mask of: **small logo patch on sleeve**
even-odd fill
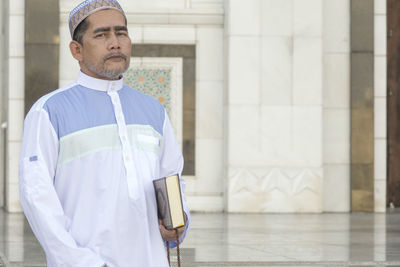
[[[29,159],[30,162],[33,162],[38,160],[38,156],[36,154],[35,156],[31,156]]]

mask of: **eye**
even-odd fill
[[[120,36],[128,36],[128,33],[126,32],[117,32],[117,35]]]
[[[98,33],[100,34],[96,34],[95,37],[96,38],[101,38],[105,37],[105,33]]]

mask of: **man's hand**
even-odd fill
[[[162,220],[158,220],[159,224],[159,227],[163,240],[168,241],[177,241],[177,239],[181,237],[185,229],[185,227],[181,227],[177,229],[172,229],[170,230],[166,229],[162,222]],[[184,214],[185,226],[187,221],[187,216],[185,212]]]
[[[184,231],[184,227],[181,227],[177,229],[172,229],[170,230],[166,229],[161,220],[159,220],[159,226],[162,237],[165,241],[177,241],[177,234],[179,238],[180,238]]]

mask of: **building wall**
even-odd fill
[[[350,130],[350,0],[224,0],[140,0],[136,1],[120,0],[127,14],[130,33],[135,44],[196,45],[196,80],[195,175],[186,176],[188,201],[193,211],[296,212],[350,212]],[[24,0],[13,0],[5,13],[6,43],[2,49],[5,53],[1,68],[11,69],[3,73],[1,81],[7,87],[3,92],[2,116],[8,123],[8,135],[5,148],[7,152],[5,187],[7,210],[20,211],[18,200],[18,158],[21,142],[24,108],[24,29]],[[375,47],[374,52],[374,191],[375,211],[385,211],[386,187],[386,0],[374,0]],[[68,46],[70,39],[67,23],[69,11],[81,0],[60,0],[60,41],[59,82],[62,86],[76,79],[79,67],[70,54]]]
[[[195,117],[195,174],[186,177],[186,193],[190,207],[195,211],[220,211],[224,210],[223,199],[223,84],[223,2],[219,0],[169,0],[135,1],[121,0],[120,3],[126,13],[128,21],[128,26],[133,43],[144,45],[148,44],[169,45],[173,46],[181,44],[196,45],[196,79],[195,83],[196,87],[195,104],[196,108]],[[60,0],[60,86],[70,83],[76,79],[79,68],[77,63],[70,54],[68,46],[71,40],[67,23],[69,11],[80,1]],[[135,56],[135,49],[132,54]]]
[[[374,211],[374,102],[374,30],[374,0],[351,0],[351,71],[351,120],[352,124],[351,131],[351,202],[352,210],[357,211]]]
[[[324,72],[323,59],[323,2],[319,0],[296,1],[290,0],[275,1],[261,0],[242,1],[238,0],[227,0],[226,5],[226,40],[228,52],[227,61],[227,91],[226,108],[228,113],[227,142],[227,155],[228,181],[227,196],[228,212],[321,212],[323,208],[323,185],[324,181],[323,150],[323,77]]]
[[[19,202],[18,183],[18,163],[22,137],[24,113],[24,91],[25,87],[24,76],[24,69],[25,65],[24,54],[24,17],[25,13],[24,0],[13,0],[9,2],[8,16],[7,43],[8,50],[5,60],[8,65],[8,82],[6,86],[7,94],[8,121],[7,136],[7,159],[6,178],[5,182],[6,192],[5,200],[6,204],[6,209],[11,212],[16,212],[21,211]]]
[[[386,212],[387,162],[387,154],[386,150],[387,146],[387,120],[386,116],[387,108],[386,101],[387,85],[386,87],[387,79],[387,63],[386,56],[387,47],[386,42],[387,38],[386,15],[386,0],[374,0],[374,82],[374,154],[375,160],[374,165],[374,207],[376,212]]]
[[[362,15],[352,21],[350,17],[350,0],[327,1],[278,1],[256,0],[245,3],[233,0],[227,2],[227,15],[228,73],[227,108],[228,128],[227,132],[228,182],[227,195],[229,211],[319,211],[318,204],[322,196],[322,211],[342,212],[351,210],[351,190],[356,183],[372,184],[372,190],[368,191],[368,203],[360,203],[362,193],[353,199],[355,207],[370,207],[376,211],[385,211],[386,166],[386,5],[384,0],[369,1],[376,10],[366,17],[368,2],[354,1],[354,7],[359,8],[351,14]],[[355,167],[352,178],[350,173],[351,124],[350,113],[350,78],[353,74],[350,70],[350,25],[363,21],[372,22],[374,30],[367,28],[369,34],[375,40],[371,71],[373,77],[368,88],[375,88],[375,97],[371,106],[371,128],[363,128],[363,136],[372,138],[371,149],[357,141],[353,146],[356,156],[367,156],[374,171],[363,177]],[[300,118],[287,113],[288,109],[319,107],[318,99],[321,92],[323,101],[322,124],[322,156],[317,153],[320,143],[317,134],[301,137],[301,133],[296,132],[296,124],[320,130],[318,120],[312,121],[312,116]],[[353,83],[360,90],[366,82],[357,78],[365,74],[363,64],[353,66],[360,76],[354,77]],[[323,29],[322,42],[323,66],[319,66],[320,45],[315,42],[319,37],[321,24]],[[294,189],[300,185],[301,189],[308,188],[308,198],[301,199]],[[300,149],[292,143],[289,150],[285,150],[286,145],[297,138],[304,147]],[[362,43],[366,36],[354,34],[353,39],[354,43]],[[300,40],[306,42],[308,51],[298,46]],[[304,162],[314,151],[314,162]],[[318,173],[319,158],[323,163],[323,172]],[[272,46],[277,37],[280,41],[279,45]],[[282,40],[285,35],[289,36],[289,43]],[[318,87],[321,74],[324,85]],[[354,99],[355,103],[360,103],[365,99]],[[366,154],[356,154],[361,151],[370,151]],[[318,180],[323,189],[318,191]],[[323,16],[319,19],[321,4]],[[272,116],[276,120],[264,120]],[[353,114],[360,123],[358,114]],[[366,28],[360,24],[355,27]],[[297,150],[299,156],[293,156]],[[314,188],[309,182],[314,181]],[[362,95],[353,94],[355,98]],[[291,101],[284,102],[285,97]],[[239,90],[247,86],[247,90]],[[272,33],[267,31],[272,28]]]
[[[6,103],[8,98],[6,92],[4,89],[7,83],[7,71],[8,67],[5,59],[7,54],[6,50],[6,39],[7,41],[6,32],[6,18],[8,18],[8,3],[0,2],[0,52],[0,88],[2,88],[0,91],[0,124],[2,124],[2,127],[0,127],[0,187],[0,207],[4,207],[4,191],[6,168],[5,160],[6,146],[6,125],[2,123],[7,121],[6,114],[7,116],[7,107]]]
[[[227,202],[229,211],[325,211],[342,212],[351,210],[351,181],[358,183],[361,177],[351,177],[350,166],[351,129],[350,108],[350,32],[350,0],[328,1],[311,0],[303,1],[278,1],[256,0],[244,3],[236,0],[227,1],[227,75],[227,161],[228,175]],[[373,136],[371,160],[373,167],[372,180],[372,203],[368,203],[377,211],[385,211],[386,183],[386,0],[376,0],[373,4],[375,11],[373,17],[363,17],[367,21],[372,21],[374,29],[373,35],[375,40],[373,61],[374,84],[367,85],[375,88],[375,97],[371,109],[374,127],[364,135]],[[306,128],[312,128],[315,132],[302,137],[296,130],[299,125]],[[299,108],[304,110],[316,108],[312,116],[299,117]],[[308,190],[308,196],[303,198],[295,191],[295,187]],[[319,96],[322,96],[322,124],[317,118],[320,106]],[[358,147],[356,142],[353,147],[358,151],[365,151],[365,147]],[[304,146],[296,148],[296,140]],[[322,35],[322,44],[316,43]],[[321,47],[323,65],[320,64]],[[318,172],[321,161],[323,171]]]
[[[343,212],[350,211],[350,111],[350,0],[324,0],[323,5],[324,22],[323,27],[323,65],[324,69],[323,80],[323,154],[324,169],[323,190],[323,210],[331,212]]]

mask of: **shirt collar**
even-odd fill
[[[117,91],[123,88],[123,80],[122,76],[121,79],[117,80],[104,80],[95,78],[87,75],[81,71],[80,70],[79,76],[77,80],[77,83],[85,87],[96,90],[101,91],[106,91],[104,92],[111,91]]]

